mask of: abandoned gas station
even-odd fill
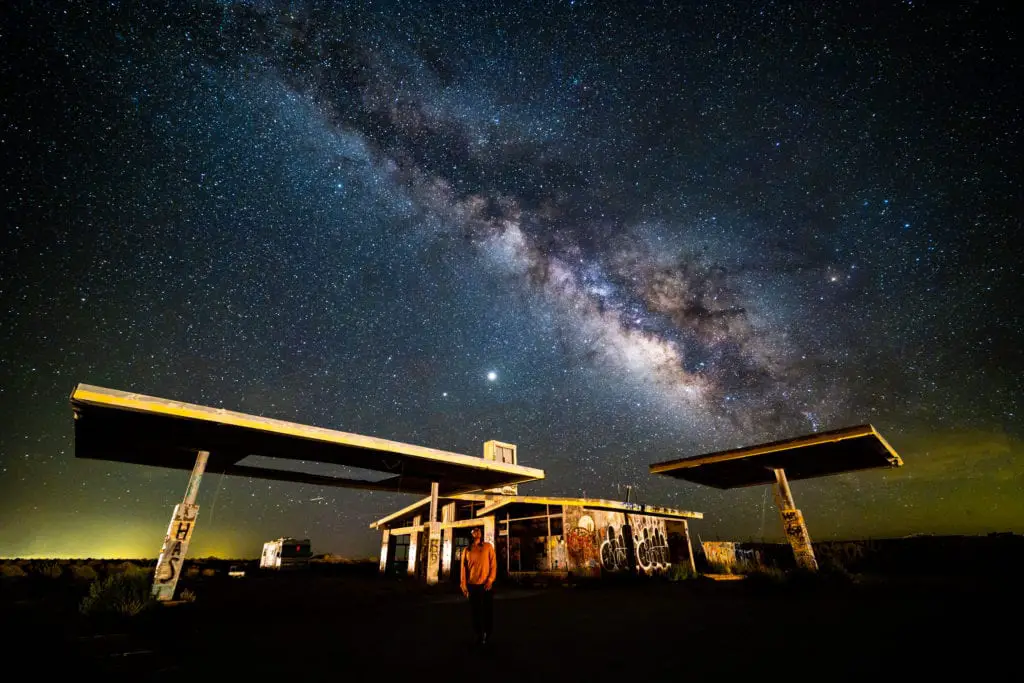
[[[171,601],[198,517],[197,495],[204,472],[317,485],[430,495],[430,512],[424,522],[430,544],[439,544],[442,526],[437,516],[438,498],[502,487],[544,478],[544,471],[505,461],[477,457],[360,435],[79,383],[71,394],[75,436],[75,457],[97,459],[192,471],[181,503],[174,508],[157,563],[153,591],[158,600]],[[303,461],[386,473],[386,478],[373,480],[317,474],[245,464],[244,459],[256,454],[277,463]],[[436,567],[427,572],[427,576],[438,576]]]
[[[79,383],[71,395],[75,433],[75,456],[192,471],[181,503],[174,507],[155,570],[153,593],[160,600],[171,601],[198,517],[197,495],[204,472],[315,485],[408,493],[423,497],[370,525],[381,534],[380,572],[417,576],[429,584],[457,578],[462,550],[469,545],[472,527],[482,528],[485,540],[495,545],[500,573],[510,577],[529,575],[599,576],[619,573],[656,574],[680,564],[695,569],[688,520],[703,518],[701,513],[623,501],[586,498],[520,495],[517,485],[545,478],[542,470],[519,465],[516,445],[497,441],[485,442],[483,457],[478,457]],[[793,499],[788,481],[874,468],[903,466],[900,457],[870,424],[851,428],[650,465],[650,472],[724,489],[773,483],[784,531],[800,567],[814,571],[816,564],[806,524]],[[384,479],[360,479],[245,464],[253,454],[279,463],[302,461],[385,473]]]
[[[531,496],[507,490],[455,495],[441,498],[441,544],[433,542],[423,521],[431,503],[427,497],[370,524],[381,532],[380,573],[417,576],[428,582],[459,581],[461,553],[471,542],[471,528],[482,528],[484,540],[495,545],[499,575],[511,578],[538,577],[598,577],[610,574],[653,574],[667,572],[673,564],[681,564],[694,571],[694,559],[687,520],[703,518],[701,513],[627,502],[587,498]]]

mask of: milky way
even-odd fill
[[[24,521],[0,530],[0,554],[149,554],[184,483],[178,473],[74,459],[68,392],[80,381],[475,454],[487,438],[518,443],[522,462],[548,471],[537,492],[620,498],[628,485],[644,501],[706,511],[703,536],[766,537],[763,491],[718,492],[649,477],[650,462],[867,422],[883,431],[908,463],[903,472],[849,475],[800,484],[797,495],[817,537],[1023,529],[1020,401],[1023,372],[1018,253],[1010,237],[1019,226],[1019,55],[1004,11],[971,5],[948,9],[906,2],[867,12],[854,2],[817,7],[704,3],[646,7],[580,1],[551,3],[187,3],[170,9],[16,5],[6,31],[4,134],[6,215],[2,267],[0,515]],[[371,553],[369,522],[408,502],[408,497],[208,477],[196,551],[255,556],[261,540],[285,534],[308,535],[322,551]]]

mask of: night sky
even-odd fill
[[[2,23],[4,221],[0,275],[0,556],[156,556],[174,503],[183,496],[188,473],[74,458],[70,390],[82,382],[478,455],[489,438],[518,444],[520,463],[545,469],[548,478],[521,491],[625,499],[704,511],[692,530],[704,540],[782,537],[768,487],[722,492],[647,474],[652,462],[863,423],[874,424],[907,462],[903,470],[841,475],[792,485],[814,539],[1024,530],[1024,341],[1021,292],[1021,44],[1010,12],[991,3],[667,2],[646,6],[578,0],[558,2],[5,3]],[[366,526],[414,497],[211,476],[204,478],[192,555],[257,557],[262,541],[284,535],[310,537],[315,552],[373,556],[380,538]]]

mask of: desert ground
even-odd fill
[[[250,563],[245,578],[228,578],[225,563],[212,563],[205,575],[195,570],[178,585],[196,595],[194,602],[160,606],[129,618],[86,617],[77,610],[84,586],[68,576],[4,578],[0,607],[8,633],[3,648],[40,676],[95,673],[143,680],[226,680],[226,676],[320,680],[457,680],[470,675],[489,681],[737,680],[742,676],[802,679],[872,677],[889,680],[908,675],[946,673],[965,665],[975,678],[1002,670],[1019,656],[1015,622],[1019,585],[1008,576],[870,578],[814,581],[713,580],[600,582],[569,585],[499,585],[495,595],[495,630],[491,642],[481,648],[471,638],[469,607],[454,584],[426,587],[409,578],[379,577],[371,564],[350,564],[279,573],[261,573]]]

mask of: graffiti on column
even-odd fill
[[[182,503],[175,506],[171,521],[157,563],[154,576],[153,595],[159,600],[166,601],[172,599],[197,518],[198,506],[194,504]]]
[[[629,569],[628,556],[628,551],[621,525],[617,531],[615,525],[608,525],[604,531],[604,537],[600,546],[600,555],[602,566],[605,570],[613,572]]]
[[[793,508],[793,510],[781,510],[780,514],[782,518],[785,534],[793,549],[798,567],[813,571],[818,569],[817,564],[805,522],[800,511]]]

